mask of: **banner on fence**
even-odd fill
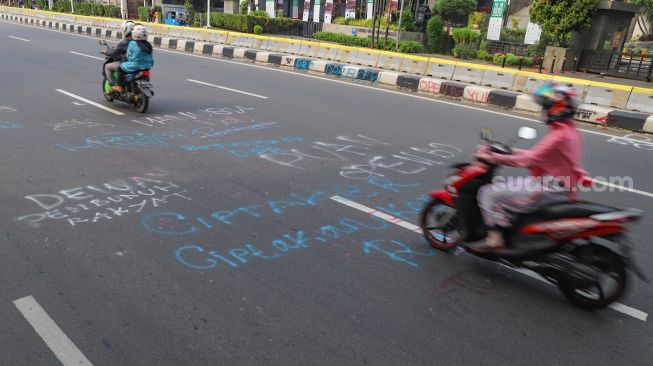
[[[494,0],[490,16],[490,20],[488,26],[487,39],[496,41],[500,40],[501,29],[503,24],[503,17],[506,7],[506,0]]]
[[[539,25],[531,22],[529,22],[526,31],[524,43],[533,45],[538,44],[542,33],[541,29]]]

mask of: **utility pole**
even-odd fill
[[[401,25],[403,12],[405,1],[406,0],[400,0],[401,2],[400,12],[399,16],[398,27],[396,43],[396,47],[395,51],[398,52],[399,50],[399,44],[401,32]]]

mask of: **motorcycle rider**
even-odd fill
[[[120,66],[121,71],[125,73],[133,73],[138,71],[152,68],[154,64],[152,53],[153,47],[147,40],[148,35],[147,30],[144,25],[136,24],[132,30],[132,39],[129,43],[126,54],[127,60],[121,63]],[[119,89],[121,92],[122,88]]]
[[[547,205],[574,199],[578,183],[587,179],[587,172],[581,168],[583,145],[582,136],[572,119],[580,102],[574,90],[566,86],[551,84],[543,84],[533,94],[535,101],[543,107],[543,118],[549,129],[547,135],[535,146],[531,150],[512,149],[512,155],[507,155],[481,151],[477,152],[475,157],[483,162],[530,169],[530,176],[524,179],[515,178],[507,182],[496,182],[481,188],[478,195],[479,204],[484,222],[489,229],[485,242],[471,245],[470,249],[477,252],[500,252],[505,249],[503,232],[510,227],[517,215],[534,211]]]
[[[131,21],[126,21],[121,24],[120,28],[124,37],[115,47],[104,52],[105,55],[112,57],[115,61],[105,65],[105,76],[111,86],[110,91],[122,91],[121,86],[115,85],[117,80],[114,80],[113,75],[114,71],[118,70],[120,63],[126,59],[126,55],[129,43],[132,41],[132,31],[135,25],[135,23]]]

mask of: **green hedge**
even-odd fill
[[[328,32],[317,32],[315,36],[316,39],[356,47],[371,47],[371,39]],[[406,53],[418,53],[422,51],[422,46],[419,42],[404,40],[399,42],[399,52]],[[385,50],[394,51],[396,46],[396,40],[390,39],[386,42],[384,39],[380,39],[378,43],[379,49]]]
[[[121,18],[120,7],[113,5],[107,5],[85,2],[75,3],[75,14],[90,16],[99,16],[115,18]],[[71,13],[71,6],[70,1],[60,0],[55,2],[53,10],[57,12],[67,13]]]
[[[276,34],[288,32],[291,29],[298,26],[302,21],[289,18],[270,18],[266,16],[259,16],[247,14],[237,14],[211,13],[211,26],[218,28],[253,34],[255,25],[260,25],[264,33],[271,33]]]
[[[495,54],[493,57],[492,62],[497,65],[503,65],[503,61],[505,57],[505,66],[519,66],[520,59],[523,59],[522,66],[527,67],[531,66],[535,63],[533,57],[520,57],[515,55],[511,53],[504,54]]]

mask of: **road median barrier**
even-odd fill
[[[490,91],[488,98],[488,104],[498,106],[504,108],[511,109],[515,107],[518,98],[521,94],[514,92],[503,90],[499,90],[495,89]]]
[[[482,80],[480,84],[484,86],[507,90],[512,90],[517,74],[516,70],[502,68],[491,66],[487,66]]]
[[[155,46],[198,54],[239,58],[301,70],[375,82],[423,94],[440,95],[511,109],[539,113],[541,108],[530,95],[535,89],[544,83],[552,81],[574,87],[579,93],[583,102],[574,118],[581,121],[640,131],[653,132],[653,118],[648,115],[653,112],[653,88],[634,88],[630,86],[585,80],[567,76],[557,76],[446,59],[425,57],[372,49],[296,39],[251,34],[212,29],[202,29],[147,23],[151,30],[148,40]],[[118,29],[121,19],[93,17],[6,7],[0,6],[0,18],[39,27],[49,27],[62,31],[117,39],[123,37]]]
[[[396,86],[403,89],[407,89],[413,91],[417,91],[419,87],[419,84],[421,77],[419,76],[404,74],[400,74],[397,79]]]
[[[482,103],[488,103],[490,92],[494,89],[482,86],[471,85],[465,87],[463,93],[463,99],[475,102]]]
[[[542,106],[536,103],[533,97],[529,94],[521,94],[517,96],[516,101],[514,108],[518,110],[539,113],[542,111]]]
[[[636,113],[618,110],[614,110],[608,114],[606,125],[611,127],[615,127],[637,131],[643,131],[646,123],[649,116],[648,114]]]
[[[410,74],[425,75],[429,61],[430,60],[426,57],[411,55],[404,55],[399,71],[404,72]]]
[[[464,62],[457,62],[455,65],[454,73],[450,80],[461,82],[474,84],[478,85],[482,82],[484,73],[487,66]]]
[[[376,66],[378,68],[386,70],[398,71],[400,69],[403,59],[403,55],[396,53],[385,51],[381,51],[379,55],[379,59]]]
[[[381,84],[390,85],[396,86],[398,78],[398,77],[403,74],[397,72],[387,71],[383,71],[379,72],[377,81]]]
[[[459,99],[463,97],[464,91],[468,84],[458,82],[454,81],[444,81],[441,85],[440,89],[440,93],[446,96],[453,98]]]
[[[438,78],[432,78],[424,77],[420,79],[417,92],[432,95],[436,95],[440,94],[442,84],[445,80]]]
[[[653,113],[653,89],[645,88],[639,88],[635,87],[632,90],[626,105],[626,109],[639,112]]]
[[[609,114],[615,110],[612,108],[588,104],[583,104],[578,107],[577,112],[574,117],[576,120],[598,124],[605,125]]]
[[[633,87],[620,85],[598,82],[591,82],[587,93],[584,99],[585,104],[592,104],[609,107],[612,107],[625,110]]]

